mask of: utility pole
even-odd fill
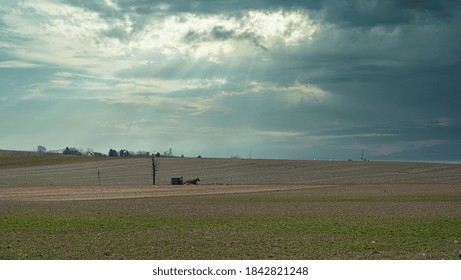
[[[152,155],[152,163],[153,179],[153,185],[157,184],[156,183],[156,170],[158,166],[157,165],[156,158],[155,160],[155,155],[156,154]]]
[[[364,151],[362,148],[361,153],[361,161],[364,161]]]

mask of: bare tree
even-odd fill
[[[47,151],[46,147],[41,145],[38,145],[37,148],[37,152],[40,153],[46,153]]]

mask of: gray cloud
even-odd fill
[[[267,47],[264,46],[261,39],[257,34],[250,32],[244,32],[239,34],[234,30],[229,30],[221,26],[214,26],[210,32],[197,32],[192,30],[187,33],[184,37],[185,42],[190,43],[195,43],[215,41],[225,41],[230,40],[245,41],[249,42],[255,46],[262,49],[262,50],[267,51]]]

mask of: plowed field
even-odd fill
[[[42,162],[35,162],[19,168],[5,162],[0,170],[0,259],[7,259],[452,259],[457,258],[457,252],[461,246],[461,165],[444,164],[262,160],[163,158],[158,160],[157,186],[152,186],[152,166],[149,158],[72,162],[65,163],[44,158]],[[201,178],[198,186],[169,186],[171,176],[182,176],[186,179]]]

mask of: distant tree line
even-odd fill
[[[110,149],[108,155],[110,157],[150,157],[150,152],[142,151],[135,152],[126,150],[127,149],[122,149],[118,151],[114,149]]]
[[[152,156],[159,157],[179,157],[174,155],[172,148],[170,148],[162,153],[156,152],[151,153],[146,151],[138,151],[136,152],[125,149],[118,150],[110,148],[107,155],[97,152],[90,148],[88,148],[85,150],[81,148],[80,149],[73,147],[68,146],[64,149],[56,150],[51,150],[47,151],[46,147],[42,145],[38,145],[36,149],[35,148],[36,152],[46,154],[59,154],[76,156],[80,156],[84,155],[89,156],[98,156],[121,157],[148,157]],[[184,155],[179,156],[183,159]]]
[[[170,148],[162,153],[158,152],[153,152],[151,155],[149,152],[143,151],[133,152],[123,149],[119,151],[118,151],[114,149],[110,149],[108,155],[110,157],[149,157],[151,156],[159,158],[162,157],[171,158],[175,158],[179,157],[184,158],[184,155],[178,156],[174,155],[173,152],[172,148]],[[197,157],[201,158],[201,155]]]
[[[77,149],[72,147],[71,148],[67,147],[66,147],[63,152],[64,155],[74,155],[79,156],[83,154]]]

